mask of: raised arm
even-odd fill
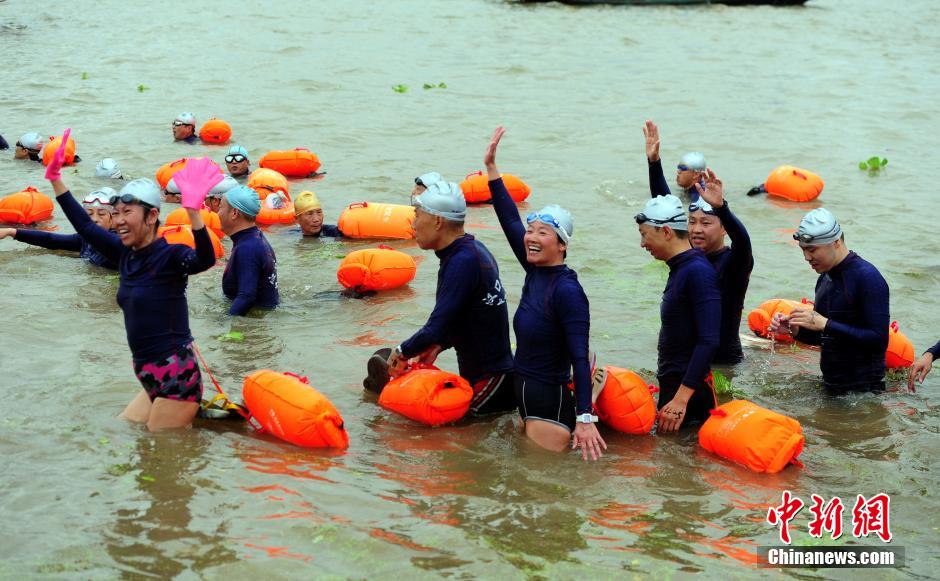
[[[525,228],[519,215],[518,209],[505,187],[495,163],[495,154],[500,140],[505,132],[503,127],[499,125],[494,132],[493,136],[484,156],[484,164],[487,170],[489,188],[495,212],[506,237],[518,261],[528,271],[531,267],[527,261],[524,243]]]
[[[711,169],[707,167],[705,177],[703,181],[704,185],[697,183],[694,186],[700,197],[706,202],[711,205],[726,231],[732,243],[730,261],[736,273],[750,273],[753,267],[753,254],[751,241],[748,233],[742,222],[732,213],[723,196],[723,183]]]
[[[58,234],[39,230],[10,228],[11,234],[14,239],[27,244],[52,250],[63,250],[77,252],[81,251],[82,243],[81,235],[75,234]],[[4,236],[0,231],[0,239]]]
[[[659,150],[660,148],[660,140],[658,128],[651,120],[646,120],[643,131],[646,142],[646,153],[648,162],[649,182],[651,197],[655,197],[665,195],[669,195],[671,192],[663,172]]]
[[[209,191],[224,178],[217,164],[204,157],[191,161],[181,170],[174,175],[174,181],[181,191],[181,204],[186,210],[191,221],[195,243],[195,251],[189,250],[180,255],[180,270],[187,274],[195,274],[206,270],[215,264],[215,252],[211,240],[199,211],[203,206],[205,198]]]

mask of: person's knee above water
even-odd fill
[[[212,212],[219,213],[222,199],[224,194],[228,191],[240,185],[232,176],[225,176],[222,180],[211,189],[207,195],[205,202],[206,207]]]
[[[805,215],[793,237],[799,242],[804,258],[819,275],[816,284],[814,309],[796,309],[789,316],[776,313],[770,325],[773,332],[791,333],[800,342],[821,346],[820,365],[825,388],[835,392],[883,390],[886,365],[885,354],[889,339],[889,287],[877,268],[847,248],[841,226],[826,208],[818,208]]]
[[[469,412],[476,415],[509,411],[516,408],[512,374],[513,364],[509,334],[508,308],[496,261],[484,244],[465,232],[466,201],[459,186],[454,183],[439,181],[431,184],[421,193],[411,198],[416,211],[414,223],[415,239],[420,248],[434,251],[440,261],[438,274],[435,306],[424,326],[394,350],[389,360],[389,369],[401,369],[407,360],[417,357],[423,363],[433,363],[440,352],[453,347],[456,351],[459,374],[473,386],[474,393]]]
[[[191,144],[195,143],[199,139],[196,133],[196,117],[191,113],[187,112],[183,112],[176,117],[171,126],[173,135],[175,141],[182,141]]]
[[[104,158],[97,163],[95,170],[95,176],[99,177],[117,179],[121,180],[124,179],[123,175],[118,165],[117,161],[112,158]]]
[[[30,132],[25,134],[16,142],[14,152],[14,159],[19,159],[36,161],[41,162],[41,152],[44,142],[41,135],[35,132]]]
[[[256,227],[255,219],[262,206],[256,191],[242,184],[225,192],[220,205],[219,214],[222,230],[232,239],[233,247],[223,277],[222,285],[225,296],[233,301],[229,311],[230,315],[239,316],[247,314],[252,307],[275,308],[279,302],[277,279],[276,258],[273,250],[262,232]]]
[[[444,180],[440,173],[431,171],[415,178],[414,182],[415,184],[411,193],[412,197],[422,193],[431,185]]]
[[[672,193],[665,178],[660,157],[660,139],[657,126],[651,121],[647,120],[643,129],[646,142],[650,190],[653,197]],[[689,152],[682,156],[677,166],[676,183],[689,198],[694,201],[699,197],[693,185],[702,182],[707,166],[704,154],[697,152]]]
[[[342,233],[336,225],[323,224],[324,217],[322,206],[319,199],[313,191],[301,191],[294,200],[295,217],[303,236],[308,237],[343,237]]]
[[[92,264],[113,270],[117,270],[117,263],[110,260],[99,252],[78,234],[61,234],[39,230],[16,228],[1,228],[0,233],[0,239],[7,237],[12,237],[16,240],[27,244],[53,250],[63,250],[77,252],[81,258]],[[105,187],[88,194],[82,201],[82,206],[91,220],[98,226],[113,233],[112,224],[112,207],[110,200],[117,195],[116,191],[109,187]]]
[[[747,231],[738,218],[733,214],[723,196],[723,185],[711,170],[706,170],[705,187],[700,184],[695,184],[699,198],[688,206],[688,219],[689,235],[692,247],[702,250],[717,272],[722,302],[722,310],[720,344],[712,362],[721,364],[739,363],[744,357],[740,341],[740,325],[745,297],[754,263],[751,241]],[[726,233],[732,242],[730,247],[725,245]]]
[[[235,178],[247,178],[251,172],[250,166],[250,162],[247,150],[243,147],[239,145],[232,145],[225,157],[225,162],[229,175]]]
[[[700,249],[690,247],[688,236],[688,221],[680,199],[672,195],[650,198],[641,213],[635,216],[640,235],[640,245],[656,259],[667,263],[669,272],[660,307],[661,325],[658,342],[657,378],[659,382],[659,431],[668,432],[677,430],[680,426],[705,420],[716,403],[712,387],[707,380],[712,359],[719,345],[721,318],[721,300],[716,272]]]

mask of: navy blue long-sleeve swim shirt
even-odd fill
[[[866,390],[877,389],[883,386],[886,365],[885,356],[889,338],[890,313],[889,308],[889,287],[878,269],[852,251],[848,256],[827,272],[818,276],[815,294],[815,310],[829,320],[822,332],[800,329],[797,336],[800,341],[821,346],[820,366],[825,387],[837,391]]]
[[[438,274],[435,306],[425,325],[401,345],[403,356],[415,357],[435,343],[445,348],[455,347],[460,375],[472,384],[485,376],[512,371],[513,362],[509,333],[508,308],[496,261],[484,244],[466,233],[443,249],[435,252],[440,261]]]
[[[335,225],[323,224],[320,231],[314,235],[303,235],[312,238],[328,238],[326,237],[339,238],[344,237],[342,231]],[[302,230],[299,227],[290,229],[291,232],[302,232]]]
[[[703,388],[711,363],[719,344],[722,304],[718,284],[717,273],[702,251],[692,248],[677,255],[666,261],[670,270],[664,291],[660,308],[661,326],[658,344],[658,377],[683,376],[682,384],[694,390]]]
[[[927,352],[931,353],[935,361],[936,360],[937,360],[940,355],[940,341],[938,341],[935,345],[928,349]]]
[[[279,302],[276,262],[276,258],[273,250],[261,231],[256,227],[251,227],[231,235],[233,248],[223,275],[222,285],[225,296],[233,300],[228,314],[235,316],[245,315],[252,307],[275,308]]]
[[[94,265],[103,267],[112,270],[118,270],[117,263],[110,260],[88,243],[78,234],[59,234],[37,230],[23,229],[18,228],[14,239],[31,245],[53,250],[63,250],[77,252],[81,258]],[[111,231],[112,236],[118,237]]]
[[[189,275],[205,271],[215,264],[215,252],[206,228],[194,230],[195,250],[180,244],[168,244],[165,239],[159,238],[138,251],[123,245],[118,237],[96,225],[68,191],[57,197],[57,201],[78,234],[103,255],[119,264],[120,282],[117,294],[117,301],[123,312],[128,343],[135,362],[147,362],[155,360],[194,341],[189,326],[188,307],[185,293]]]
[[[512,250],[526,272],[520,303],[513,318],[513,325],[517,346],[514,365],[516,374],[550,384],[568,384],[573,372],[577,413],[581,413],[592,410],[592,385],[589,357],[589,333],[590,321],[589,302],[575,272],[565,265],[538,267],[528,263],[524,239],[526,228],[501,178],[488,183],[495,211]]]

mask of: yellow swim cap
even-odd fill
[[[298,216],[309,211],[317,209],[323,209],[316,194],[311,191],[304,191],[297,195],[294,201],[295,215]]]

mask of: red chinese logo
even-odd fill
[[[887,494],[881,493],[866,500],[863,495],[859,494],[852,512],[853,518],[853,536],[860,538],[874,533],[885,542],[889,542],[893,536],[890,530],[889,516],[890,500]]]
[[[890,509],[890,497],[885,493],[880,493],[866,500],[860,493],[852,510],[852,533],[855,538],[862,538],[875,534],[885,543],[890,542],[893,537],[890,527],[889,513]],[[810,508],[812,518],[808,525],[808,531],[811,537],[820,538],[827,532],[833,540],[840,538],[843,533],[843,519],[844,507],[841,498],[835,497],[826,502],[824,498],[816,494],[811,494],[812,504]],[[782,543],[789,545],[792,541],[789,526],[805,505],[801,499],[792,495],[788,489],[782,492],[782,499],[780,505],[769,508],[766,517],[766,522],[779,528],[779,537]]]
[[[812,497],[813,503],[810,509],[814,519],[809,523],[809,534],[814,537],[821,538],[823,531],[829,532],[832,539],[837,539],[843,535],[842,520],[844,507],[840,498],[836,496],[823,506],[823,498],[813,493]]]
[[[802,509],[805,506],[802,500],[793,496],[789,490],[785,490],[782,495],[782,501],[779,506],[769,508],[766,517],[766,522],[772,525],[779,525],[779,536],[782,542],[789,545],[791,541],[789,530],[789,524]]]

